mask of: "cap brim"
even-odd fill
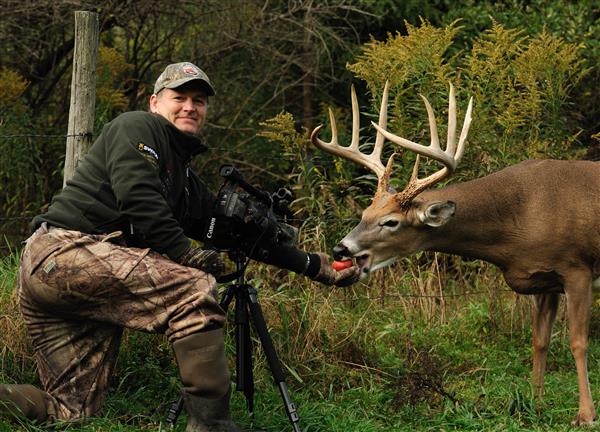
[[[209,82],[199,77],[187,77],[189,78],[184,78],[174,81],[163,87],[164,88],[174,89],[179,87],[189,82],[194,81],[199,81],[203,83],[206,90],[208,96],[212,96],[216,94],[215,90]]]

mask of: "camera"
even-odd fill
[[[298,232],[296,228],[285,222],[291,215],[289,208],[292,198],[292,192],[286,188],[281,188],[274,193],[269,193],[246,182],[241,172],[231,165],[223,165],[220,170],[220,175],[225,179],[218,193],[214,208],[205,233],[205,245],[216,250],[231,252],[241,252],[254,259],[259,259],[275,246],[293,246],[297,243]]]

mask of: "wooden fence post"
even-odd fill
[[[92,138],[94,119],[96,89],[96,66],[98,54],[98,45],[99,25],[97,13],[85,11],[75,11],[75,38],[70,105],[64,172],[63,187],[72,176],[79,162],[88,150],[92,143]]]

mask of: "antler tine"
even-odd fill
[[[428,120],[430,128],[430,135],[431,139],[429,148],[436,153],[440,152],[441,148],[440,149],[439,138],[437,128],[437,122],[432,108],[429,102],[426,97],[421,94],[419,96],[421,97],[425,105],[427,112],[428,116]],[[415,150],[416,149],[423,147],[422,145],[416,144]]]
[[[376,194],[388,192],[389,184],[391,175],[391,171],[393,167],[394,153],[389,158],[383,174],[379,179]],[[387,129],[387,121],[389,86],[389,81],[386,81],[383,92],[379,116],[378,125],[383,129]],[[385,140],[385,136],[378,131],[377,130],[375,144],[371,156],[381,160],[382,151]]]
[[[352,117],[352,139],[349,148],[358,152],[360,124],[360,114],[354,83],[351,86],[351,95]],[[331,109],[329,109],[329,110],[331,114]]]
[[[471,97],[469,102],[462,129],[457,148],[455,157],[454,158],[458,163],[462,158],[464,151],[466,140],[472,119],[472,113],[473,97]]]
[[[322,129],[323,125],[317,126],[311,134],[311,140],[314,145],[325,152],[350,160],[366,167],[374,172],[377,176],[380,184],[385,181],[386,175],[386,169],[383,165],[380,158],[382,142],[377,146],[369,156],[361,152],[358,147],[359,143],[359,109],[354,86],[352,86],[351,94],[353,118],[352,137],[351,143],[348,147],[340,146],[338,143],[337,129],[334,116],[331,108],[329,111],[332,135],[331,141],[327,143],[318,138],[319,131]],[[383,126],[387,123],[384,119]],[[387,120],[387,114],[383,117]]]
[[[389,85],[389,81],[386,81],[383,91],[378,124],[381,128],[386,129],[387,125],[387,111],[388,103]],[[374,148],[371,154],[381,160],[381,157],[383,146],[385,139],[384,135],[378,131],[376,135],[376,139],[375,143]]]
[[[456,150],[455,136],[456,126],[456,104],[454,88],[451,82],[449,84],[450,88],[449,95],[448,120],[448,127],[447,136],[446,151],[450,154],[454,154]]]

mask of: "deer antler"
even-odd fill
[[[381,163],[381,156],[384,140],[384,134],[380,131],[385,131],[387,124],[388,83],[386,82],[382,98],[376,141],[372,153],[368,155],[360,151],[358,147],[359,141],[359,111],[355,89],[353,84],[351,89],[352,111],[353,116],[352,137],[351,143],[348,147],[340,146],[338,142],[337,129],[335,119],[332,110],[329,108],[329,114],[332,134],[331,141],[327,143],[318,138],[318,134],[323,125],[316,127],[311,134],[311,140],[315,146],[326,152],[333,154],[360,164],[373,171],[378,176],[378,185],[376,194],[382,192],[387,192],[389,185],[389,181],[394,154],[390,157],[386,166]]]
[[[428,100],[421,95],[427,109],[431,138],[430,146],[421,145],[393,134],[387,131],[387,106],[389,85],[387,81],[383,92],[378,124],[371,122],[377,131],[375,146],[371,154],[367,155],[358,150],[359,138],[359,111],[354,85],[351,90],[353,119],[352,137],[351,144],[347,147],[340,146],[338,142],[336,122],[332,110],[329,109],[332,137],[328,144],[317,137],[322,125],[315,128],[310,136],[313,144],[324,151],[344,158],[365,166],[375,172],[379,180],[376,195],[381,193],[388,192],[392,165],[395,153],[391,155],[385,167],[381,161],[381,156],[383,144],[385,138],[416,153],[417,157],[411,178],[405,189],[394,196],[404,206],[425,189],[442,180],[453,173],[464,152],[464,147],[470,124],[473,98],[470,99],[459,141],[456,144],[456,104],[453,84],[450,83],[448,125],[448,137],[445,151],[440,148],[435,116]],[[423,179],[418,179],[418,168],[420,160],[419,155],[426,156],[438,161],[444,165],[442,169]]]
[[[453,84],[450,83],[447,144],[444,152],[440,147],[435,117],[429,101],[421,95],[427,109],[431,138],[430,146],[421,145],[390,133],[379,125],[372,122],[377,131],[389,140],[416,153],[417,157],[411,178],[404,190],[396,194],[396,199],[403,205],[407,205],[416,196],[425,189],[451,175],[454,171],[464,152],[464,146],[472,118],[471,117],[473,97],[470,99],[458,144],[455,142],[456,122],[456,104]],[[445,167],[423,179],[417,179],[419,160],[419,155],[427,156],[443,164]]]

